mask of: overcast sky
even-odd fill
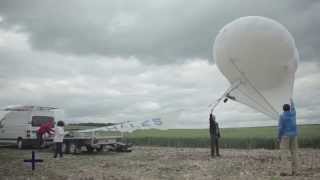
[[[217,68],[212,57],[212,48],[215,37],[220,29],[226,24],[239,17],[251,15],[265,16],[276,20],[287,27],[295,39],[301,59],[295,81],[294,98],[296,102],[299,123],[320,123],[320,20],[320,2],[315,0],[304,1],[298,0],[268,0],[258,1],[254,0],[232,1],[204,0],[195,1],[175,0],[111,0],[105,1],[91,0],[83,1],[77,0],[59,1],[39,0],[22,1],[0,0],[0,107],[18,104],[54,106],[64,109],[67,122],[115,122],[161,117],[167,128],[203,128],[208,126],[208,106],[230,85]],[[277,120],[272,120],[264,115],[238,103],[230,102],[220,105],[216,110],[217,121],[224,127],[243,126],[275,125]]]

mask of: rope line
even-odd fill
[[[270,108],[275,112],[272,113],[274,113],[278,116],[279,114],[278,113],[270,103],[258,90],[246,76],[244,72],[242,72],[238,66],[237,66],[232,58],[229,59],[232,64],[233,64],[236,69],[249,84],[256,92],[259,96],[260,95]]]

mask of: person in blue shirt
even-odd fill
[[[284,150],[289,148],[291,154],[292,160],[292,175],[295,175],[297,172],[297,165],[298,167],[297,160],[297,154],[298,144],[297,139],[298,131],[296,123],[296,112],[294,104],[292,99],[290,99],[290,105],[288,104],[284,104],[283,107],[283,112],[280,116],[278,128],[278,139],[280,143],[281,154],[282,154]],[[285,156],[281,155],[282,160]]]

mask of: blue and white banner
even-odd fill
[[[158,128],[163,124],[160,118],[151,118],[153,119],[149,119],[140,121],[128,121],[122,122],[118,124],[110,126],[108,126],[97,128],[82,130],[76,131],[79,132],[86,132],[105,131],[110,131],[129,132],[133,132],[134,130],[141,129],[145,129]]]

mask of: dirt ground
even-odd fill
[[[293,179],[297,180],[306,179],[320,180],[320,150],[310,149],[300,149],[299,153],[300,167],[298,176],[280,176],[281,172],[290,173],[290,161],[280,161],[277,150],[263,150],[265,149],[249,150],[221,149],[222,157],[211,159],[209,156],[209,149],[203,148],[176,148],[154,147],[135,147],[131,153],[125,153],[105,152],[90,154],[85,153],[80,155],[66,155],[61,159],[52,159],[53,154],[47,150],[36,150],[36,157],[44,160],[44,163],[37,163],[35,171],[31,172],[31,165],[24,163],[23,160],[31,158],[31,150],[19,150],[12,148],[0,148],[0,180],[17,180],[21,179],[40,180],[110,180],[115,180],[119,179],[130,180],[176,179],[205,180],[207,179],[234,180],[238,179],[243,180],[270,179],[268,180],[289,179]]]

